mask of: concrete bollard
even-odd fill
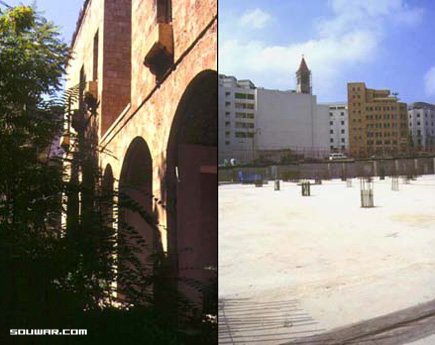
[[[275,180],[274,189],[275,191],[279,191],[280,189],[280,180]]]
[[[392,185],[391,187],[392,191],[399,191],[399,182],[398,177],[392,177]]]
[[[308,181],[306,182],[302,182],[301,187],[302,196],[310,196],[310,182]]]

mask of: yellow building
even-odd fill
[[[349,138],[349,148],[350,154],[354,157],[365,157],[373,155],[383,156],[396,154],[405,150],[407,146],[408,140],[407,107],[406,103],[398,102],[398,98],[394,96],[390,96],[390,90],[378,90],[366,88],[365,83],[359,82],[354,83],[348,83],[347,89],[348,93]]]

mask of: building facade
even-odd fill
[[[357,83],[348,83],[347,87],[348,99],[349,135],[349,147],[351,156],[360,156],[360,157],[376,155],[392,155],[406,150],[408,143],[408,134],[407,105],[398,101],[398,97],[390,96],[390,90],[378,90],[366,88],[365,83],[359,82]]]
[[[283,91],[258,88],[249,80],[238,80],[234,77],[219,75],[219,163],[228,162],[232,157],[242,162],[248,162],[254,159],[261,158],[275,157],[274,159],[293,154],[322,158],[327,156],[330,150],[329,139],[329,126],[328,105],[317,105],[317,97],[311,94],[311,74],[303,57],[300,66],[296,73],[297,85],[297,90]]]
[[[340,152],[347,153],[349,148],[349,137],[348,110],[347,103],[343,102],[338,103],[330,103],[326,104],[329,108],[329,143],[331,152]]]
[[[409,129],[412,140],[412,146],[418,150],[420,149],[431,150],[435,148],[435,105],[427,103],[421,102],[416,102],[408,105],[408,113]]]
[[[256,150],[255,140],[256,136],[257,90],[254,84],[249,80],[238,80],[232,76],[219,75],[219,87],[218,100],[219,122],[218,126],[219,134],[219,163],[233,159],[243,162],[250,161],[255,158]]]
[[[256,127],[257,134],[256,143],[259,154],[274,151],[288,151],[308,157],[325,157],[329,155],[329,106],[317,104],[317,97],[311,94],[288,91],[272,90],[258,88],[257,93],[257,101],[258,107]]]
[[[145,210],[160,227],[158,235],[152,231],[147,221],[127,209],[119,209],[119,218],[137,231],[146,242],[154,244],[141,256],[145,260],[158,251],[163,253],[168,261],[170,281],[177,281],[178,289],[200,304],[205,297],[182,282],[186,279],[195,279],[205,282],[213,277],[213,271],[205,268],[217,266],[217,92],[217,0],[155,0],[85,0],[72,43],[73,54],[67,69],[67,88],[82,83],[85,92],[92,94],[98,101],[96,116],[88,121],[92,126],[99,149],[98,164],[103,174],[103,184],[127,195]],[[74,144],[67,154],[74,158]],[[76,172],[70,171],[71,180]]]

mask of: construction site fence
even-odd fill
[[[347,178],[381,176],[416,176],[421,175],[434,174],[435,158],[408,158],[406,159],[394,159],[372,160],[350,161],[343,162],[337,161],[331,161],[316,163],[307,163],[293,164],[273,165],[257,167],[253,166],[245,166],[219,167],[218,172],[218,179],[220,183],[226,182],[239,183],[239,176],[248,175],[252,175],[261,176],[262,180],[273,180],[278,179],[286,181],[297,181],[305,179],[326,180],[339,178],[345,181]]]

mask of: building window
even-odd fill
[[[343,130],[342,128],[341,133],[344,134],[345,132],[344,128]]]
[[[225,141],[225,145],[230,145],[230,141]]]
[[[341,116],[344,116],[344,112],[341,112]]]
[[[172,11],[171,0],[155,0],[157,4],[157,14],[156,19],[157,23],[169,23],[173,20],[171,15]]]
[[[225,96],[230,96],[231,93],[228,91],[226,93],[225,91]]]
[[[330,142],[333,143],[334,141],[333,137],[332,139],[331,137]]]
[[[333,113],[331,112],[328,114],[331,116],[333,116]]]
[[[345,141],[344,137],[343,139],[342,137],[341,142],[344,143]]]
[[[225,102],[225,106],[230,106],[231,103],[229,102]]]
[[[332,126],[333,125],[333,121],[330,121],[330,125]]]
[[[98,66],[99,54],[98,56],[99,48],[99,32],[98,29],[94,37],[93,48],[93,79],[94,81],[98,79]]]
[[[330,130],[330,134],[333,134],[334,133],[332,129]]]
[[[341,125],[344,125],[345,124],[344,121],[341,121]]]

